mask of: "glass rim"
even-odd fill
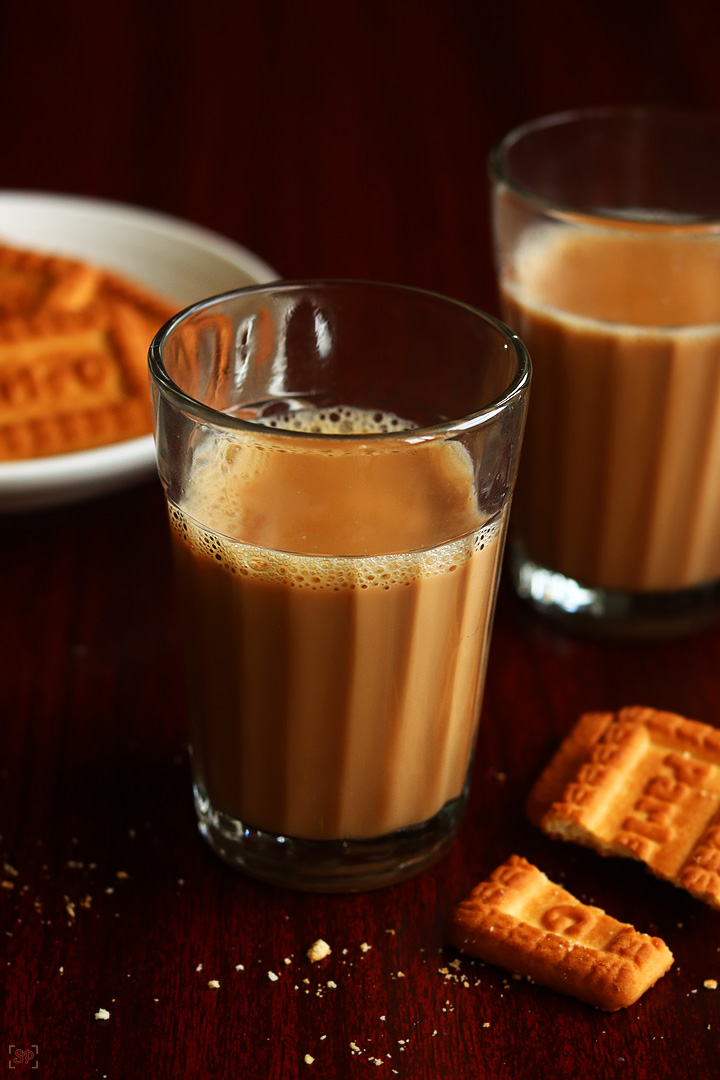
[[[658,227],[659,222],[653,218],[605,208],[582,209],[571,203],[547,197],[515,177],[507,162],[508,152],[525,138],[554,128],[566,127],[591,121],[644,121],[703,124],[709,130],[713,127],[720,143],[720,112],[715,111],[667,106],[623,105],[586,107],[563,110],[531,119],[518,125],[506,133],[492,148],[488,156],[488,167],[492,179],[523,199],[527,203],[549,216],[564,220],[610,222],[616,227],[625,225],[629,229]],[[677,220],[661,222],[665,232],[720,231],[720,212],[716,215],[678,216]]]
[[[391,441],[422,442],[439,439],[480,428],[523,398],[529,388],[531,377],[531,364],[528,352],[520,338],[498,318],[471,305],[436,292],[412,286],[358,279],[319,279],[284,280],[255,284],[224,292],[193,303],[177,313],[158,330],[149,346],[148,361],[150,376],[160,394],[180,411],[198,421],[216,428],[259,436],[272,436],[273,440],[315,440],[354,443]],[[515,374],[502,393],[480,409],[457,418],[426,426],[373,433],[334,433],[312,432],[274,427],[260,421],[242,419],[204,404],[183,391],[167,372],[163,359],[164,347],[175,330],[196,314],[237,298],[263,293],[320,289],[331,290],[338,287],[390,291],[432,299],[476,316],[504,339],[504,348],[512,348],[515,359]]]

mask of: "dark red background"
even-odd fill
[[[580,711],[640,702],[718,725],[720,710],[720,630],[675,642],[626,645],[573,640],[521,610],[503,593],[498,612],[469,814],[458,844],[440,866],[401,887],[351,898],[314,897],[271,889],[228,871],[197,839],[191,803],[164,511],[158,484],[65,509],[2,518],[0,857],[18,871],[0,895],[0,981],[5,983],[0,1069],[11,1069],[10,1047],[38,1046],[38,1074],[53,1077],[307,1077],[706,1078],[719,1072],[720,991],[706,990],[702,981],[720,977],[720,915],[630,865],[544,839],[524,818],[523,803],[532,780]],[[712,3],[586,0],[581,3],[336,0],[335,4],[147,2],[40,5],[6,0],[0,7],[0,188],[71,192],[141,204],[211,227],[257,251],[284,276],[367,277],[429,287],[494,310],[485,167],[488,149],[505,130],[532,116],[573,106],[624,102],[720,108],[717,56],[720,10]],[[611,1016],[464,959],[459,967],[470,987],[439,972],[455,955],[443,947],[443,926],[452,905],[511,851],[527,856],[572,891],[669,942],[677,964],[636,1006]],[[324,963],[310,966],[303,953],[320,936],[334,948]],[[107,1023],[93,1019],[100,1006],[112,1012]]]

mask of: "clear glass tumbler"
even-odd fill
[[[168,502],[185,659],[196,807],[201,833],[224,860],[265,880],[296,888],[329,891],[359,890],[389,884],[420,871],[449,848],[465,806],[505,533],[521,441],[530,367],[524,346],[503,324],[461,303],[422,291],[367,283],[309,282],[252,287],[200,303],[177,316],[157,334],[150,351],[158,465]]]
[[[564,620],[566,625],[614,633],[651,634],[693,630],[715,617],[720,607],[720,191],[720,117],[631,108],[569,112],[535,121],[509,134],[492,155],[493,217],[503,317],[525,342],[534,363],[533,393],[510,539],[514,587],[537,608]]]

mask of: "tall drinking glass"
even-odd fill
[[[716,615],[720,600],[720,185],[720,118],[654,110],[605,109],[566,113],[532,122],[509,134],[492,155],[494,229],[504,317],[528,346],[534,368],[533,396],[513,518],[512,574],[521,597],[572,626],[641,634],[693,629]]]
[[[158,465],[168,502],[185,658],[196,807],[201,833],[223,859],[263,879],[298,888],[333,891],[379,887],[418,872],[449,848],[466,802],[503,544],[517,466],[530,370],[524,346],[503,324],[463,304],[429,293],[396,286],[333,282],[276,284],[250,288],[202,302],[175,317],[155,338],[150,353]]]

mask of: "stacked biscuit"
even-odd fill
[[[0,245],[0,461],[37,457],[80,450],[135,437],[152,430],[147,375],[147,349],[155,333],[178,307],[117,274],[78,260],[41,254]]]

